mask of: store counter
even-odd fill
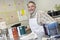
[[[32,32],[30,34],[21,36],[20,39],[21,40],[34,40],[38,38],[36,34]]]

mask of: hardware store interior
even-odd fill
[[[0,0],[0,40],[60,40],[60,0]]]

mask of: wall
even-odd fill
[[[17,11],[19,11],[23,9],[26,10],[25,7],[25,1],[23,0],[0,0],[0,23],[2,21],[6,21],[6,22],[8,25],[20,22],[19,20],[19,17],[22,22],[21,17],[21,14],[18,18],[18,14]],[[23,20],[27,19],[27,15],[26,17],[27,13],[26,11],[26,15],[25,13],[24,17],[22,17]],[[21,22],[22,24],[26,24],[25,23]]]
[[[38,8],[39,9],[45,11],[52,10],[56,10],[54,8],[55,4],[60,4],[60,0],[36,0]]]

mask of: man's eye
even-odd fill
[[[28,8],[30,8],[29,6]]]
[[[33,7],[35,6],[30,6]]]

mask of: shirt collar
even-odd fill
[[[36,15],[37,10],[36,9],[32,15],[30,15],[30,18],[34,18]]]

